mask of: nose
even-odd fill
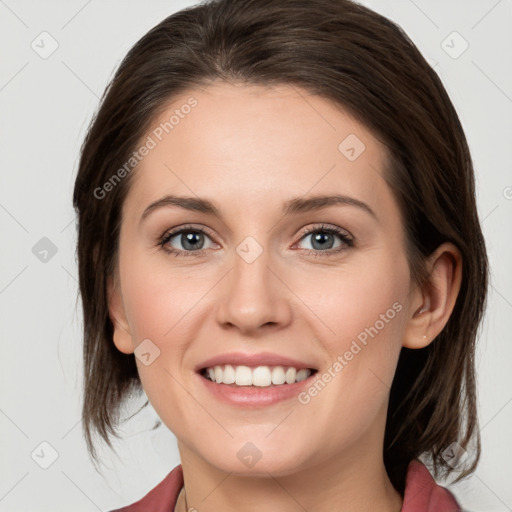
[[[241,333],[254,335],[262,330],[266,333],[271,328],[278,330],[288,325],[291,320],[291,309],[290,298],[293,294],[286,285],[285,280],[277,265],[273,265],[268,251],[263,251],[254,261],[250,262],[235,252],[233,267],[225,278],[216,312],[218,323],[224,328],[238,329]]]

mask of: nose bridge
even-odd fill
[[[237,326],[242,330],[253,330],[270,323],[279,324],[287,321],[289,316],[288,306],[286,302],[286,289],[276,276],[271,251],[253,236],[249,236],[236,246],[233,256],[232,269],[227,280],[227,288],[218,309],[218,322],[232,324]]]

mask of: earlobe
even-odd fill
[[[107,285],[108,291],[108,302],[109,316],[113,325],[113,341],[118,350],[126,354],[130,354],[134,352],[134,347],[128,322],[127,321],[122,300],[120,287],[116,281],[116,279],[109,276]]]
[[[437,248],[428,260],[427,265],[429,272],[429,283],[424,289],[415,289],[411,302],[411,315],[406,326],[402,343],[404,347],[415,349],[424,348],[433,341],[446,325],[455,305],[460,288],[462,277],[462,259],[459,250],[453,244],[446,242]]]

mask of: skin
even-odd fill
[[[383,463],[382,452],[388,397],[401,347],[420,348],[430,343],[446,324],[460,287],[461,263],[459,251],[446,242],[427,260],[432,285],[421,289],[413,286],[406,257],[403,220],[391,190],[383,178],[386,149],[370,131],[328,100],[291,86],[265,87],[216,82],[202,90],[191,90],[173,98],[155,127],[193,96],[199,104],[139,163],[123,206],[117,274],[109,283],[110,316],[114,324],[114,343],[122,353],[131,353],[146,338],[159,348],[160,354],[148,367],[136,358],[144,390],[161,419],[176,436],[186,485],[175,510],[244,511],[367,511],[400,512],[403,499],[392,486]],[[397,302],[403,307],[307,405],[294,398],[269,406],[243,410],[216,400],[206,390],[193,368],[200,362],[224,352],[273,352],[309,362],[322,373],[350,348],[352,341]],[[169,255],[157,242],[166,231],[189,223],[208,232],[196,245],[206,253],[196,257]],[[369,205],[376,217],[353,205],[332,205],[319,210],[282,216],[282,203],[290,198],[335,193],[351,196]],[[210,199],[218,206],[223,218],[170,206],[156,209],[141,222],[142,213],[149,204],[169,193]],[[322,223],[344,229],[355,239],[351,248],[335,235],[327,250],[315,244],[313,238]],[[353,133],[365,144],[365,150],[352,162],[338,150],[339,143]],[[235,248],[250,235],[264,250],[251,264],[240,257]],[[249,469],[236,454],[249,441],[261,452],[261,459]],[[167,245],[184,252],[183,238],[178,234]]]

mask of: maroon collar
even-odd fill
[[[454,497],[449,490],[437,484],[424,464],[416,458],[410,462],[407,470],[404,500],[401,512],[461,512],[461,508]]]
[[[405,491],[403,505],[401,512],[463,512],[451,492],[437,484],[424,464],[416,459],[411,461],[407,469]],[[178,465],[154,488],[144,497],[137,502],[111,512],[146,512],[150,510],[154,512],[173,512],[176,505],[177,499],[184,482],[183,477],[182,466]]]
[[[122,508],[111,511],[112,512],[173,512],[176,505],[177,499],[184,482],[183,477],[182,466],[178,464],[162,481],[140,500],[132,504]]]

